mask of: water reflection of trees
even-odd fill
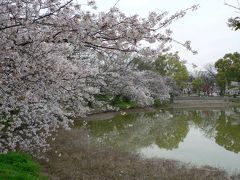
[[[217,122],[217,120],[220,115],[221,110],[189,110],[187,111],[181,110],[174,113],[182,114],[185,114],[188,118],[189,123],[193,126],[200,129],[201,131],[206,137],[211,139],[215,137],[215,130]]]
[[[166,112],[155,113],[151,113],[143,114],[145,113],[135,114],[130,114],[123,116],[115,116],[112,120],[102,121],[96,121],[88,123],[87,127],[98,142],[116,147],[123,150],[136,150],[140,148],[148,146],[154,143],[158,145],[161,148],[170,149],[177,148],[179,143],[183,141],[188,132],[188,123],[185,115],[174,117],[170,112],[166,111]]]
[[[143,147],[146,147],[152,144],[155,144],[162,148],[170,150],[178,147],[179,143],[183,141],[191,127],[199,128],[206,137],[215,140],[221,146],[230,151],[236,152],[240,152],[240,108],[230,108],[226,110],[178,110],[153,113],[147,113],[129,114],[122,116],[117,116],[110,120],[100,121],[93,121],[88,123],[87,127],[90,131],[94,140],[104,145],[109,145],[122,150],[133,151]]]
[[[236,107],[231,107],[233,108],[229,108],[222,110],[203,110],[181,111],[177,113],[179,114],[184,114],[188,116],[189,118],[189,122],[192,122],[194,126],[200,129],[201,129],[201,131],[207,138],[214,139],[216,143],[223,147],[227,150],[238,153],[239,151],[240,153],[240,108]]]
[[[217,143],[221,146],[222,146],[227,150],[232,151],[236,153],[239,153],[240,151],[240,117],[238,117],[237,121],[234,117],[236,116],[228,116],[223,110],[218,120],[218,123],[216,129],[217,133],[216,134],[216,139],[215,137],[216,143]]]
[[[183,115],[179,116],[173,116],[173,118],[163,122],[166,122],[164,124],[161,122],[155,126],[152,130],[152,134],[156,135],[155,136],[155,144],[156,144],[161,148],[169,149],[170,150],[176,148],[178,148],[179,143],[183,141],[187,134],[189,130],[187,118],[187,116]]]

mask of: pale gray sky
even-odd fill
[[[150,11],[157,11],[155,12],[168,11],[173,13],[179,10],[185,9],[193,5],[199,4],[200,8],[196,11],[190,12],[183,18],[174,23],[171,27],[173,31],[173,38],[179,41],[185,42],[187,40],[191,40],[193,49],[198,51],[198,55],[193,55],[182,47],[178,45],[173,45],[172,51],[179,51],[180,57],[186,60],[189,64],[194,63],[198,66],[197,70],[203,69],[204,65],[209,63],[213,63],[220,58],[224,56],[224,54],[237,51],[240,52],[240,31],[232,31],[227,25],[228,18],[237,16],[238,15],[235,10],[225,5],[224,4],[224,0],[120,0],[117,7],[128,15],[138,14],[143,17],[147,16]],[[117,2],[117,0],[96,0],[98,11],[103,11],[107,10]],[[227,0],[228,3],[236,4],[236,0]],[[193,70],[190,65],[186,66],[192,71]]]

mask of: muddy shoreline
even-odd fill
[[[52,145],[52,150],[47,155],[50,161],[40,161],[44,171],[44,175],[48,176],[49,179],[60,180],[70,179],[75,180],[81,179],[88,180],[102,180],[123,179],[144,180],[148,179],[165,180],[188,180],[192,179],[197,180],[240,180],[240,174],[229,174],[222,169],[215,168],[208,166],[204,166],[198,167],[178,161],[163,159],[144,159],[137,155],[116,150],[109,147],[97,146],[91,143],[91,138],[86,130],[81,131],[74,129],[71,131],[61,131]]]

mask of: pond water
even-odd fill
[[[206,110],[202,109],[194,110],[186,110],[175,109],[162,111],[150,112],[127,113],[123,115],[117,115],[108,119],[101,118],[85,122],[80,126],[84,126],[90,131],[93,141],[100,144],[110,146],[117,149],[138,154],[145,158],[164,158],[178,160],[195,165],[206,165],[223,168],[230,172],[236,171],[240,171],[240,108],[228,108],[226,109],[210,109]]]

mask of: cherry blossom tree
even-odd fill
[[[134,71],[130,69],[125,69],[125,71],[123,71],[115,73],[108,73],[108,78],[106,75],[106,78],[107,86],[104,87],[104,91],[102,92],[107,92],[108,94],[112,94],[115,96],[123,96],[136,102],[138,106],[143,106],[141,107],[153,105],[155,99],[159,99],[162,101],[167,101],[169,98],[169,89],[167,85],[165,83],[164,78],[153,72],[149,71]]]
[[[238,15],[237,17],[231,18],[228,20],[228,23],[229,27],[233,28],[235,30],[239,30],[240,28],[240,18]],[[229,3],[227,3],[229,2],[225,0],[224,2],[226,3],[224,4],[234,9],[236,12],[237,13],[239,14],[240,12],[240,1],[238,0],[236,0],[236,3],[235,4]]]
[[[96,13],[84,10],[83,6],[71,0],[0,0],[0,7],[0,121],[0,152],[19,149],[33,153],[44,152],[48,147],[48,141],[50,137],[58,128],[63,127],[68,129],[74,117],[86,115],[89,110],[88,103],[94,101],[94,94],[98,94],[103,86],[108,87],[106,75],[111,74],[111,78],[119,78],[117,85],[123,82],[128,83],[127,88],[123,88],[122,92],[131,96],[142,105],[151,103],[153,96],[167,97],[167,88],[163,84],[162,79],[158,79],[159,84],[155,82],[156,76],[147,72],[143,73],[135,72],[127,68],[126,74],[119,70],[115,75],[112,71],[111,62],[115,65],[120,64],[112,61],[119,61],[123,59],[117,60],[118,54],[127,57],[124,62],[138,54],[146,55],[147,52],[153,56],[173,40],[168,26],[176,20],[183,17],[188,10],[196,10],[196,6],[170,15],[166,12],[161,13],[151,12],[147,18],[141,18],[137,15],[127,16],[114,6],[107,12]],[[154,50],[141,44],[154,43],[160,46]],[[96,5],[93,0],[89,0],[86,5],[95,9]],[[191,50],[189,41],[181,44]],[[141,85],[135,81],[143,78],[145,82]],[[156,84],[161,87],[153,88]],[[152,86],[146,86],[148,82]],[[117,91],[118,87],[112,90]],[[151,87],[151,91],[147,87]]]

